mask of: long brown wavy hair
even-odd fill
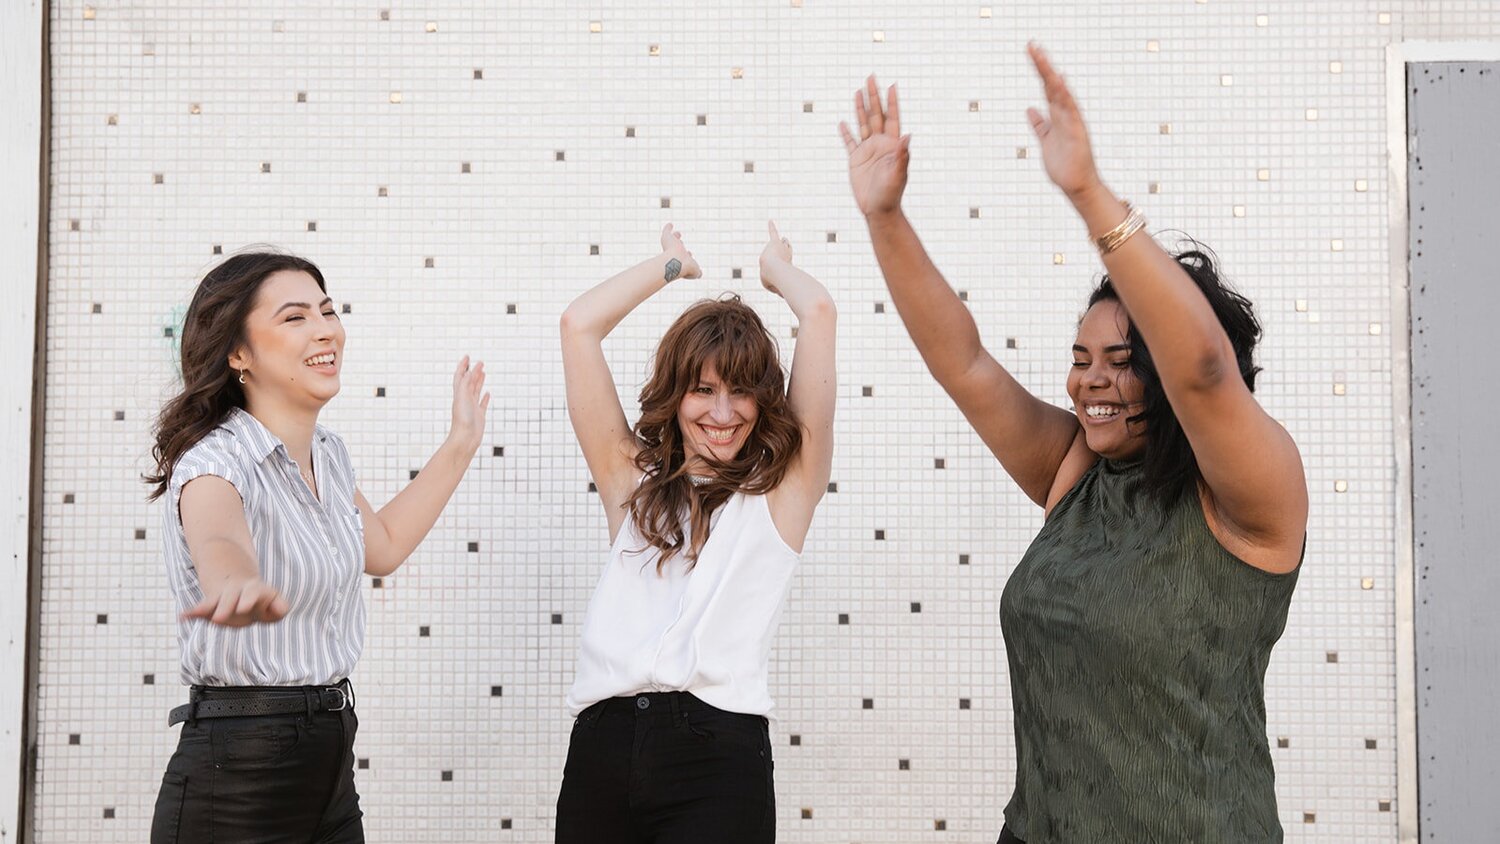
[[[177,462],[186,451],[214,430],[234,407],[245,407],[245,393],[227,359],[246,343],[246,318],[253,309],[261,286],[270,275],[283,270],[307,272],[326,293],[326,283],[320,270],[311,262],[293,255],[270,252],[247,252],[230,257],[209,271],[198,285],[185,316],[181,339],[182,391],[164,405],[155,424],[152,454],[157,470],[143,479],[152,488],[147,500],[155,500],[166,491]]]
[[[645,477],[625,505],[646,544],[659,550],[656,567],[659,574],[674,555],[684,553],[690,569],[708,538],[711,514],[735,493],[763,494],[775,488],[783,479],[802,444],[802,430],[788,400],[785,381],[775,342],[755,311],[731,293],[719,299],[699,301],[683,312],[663,336],[655,353],[651,376],[640,393],[641,416],[633,428],[639,449],[634,462]],[[707,454],[700,457],[714,471],[711,481],[695,486],[689,476],[677,414],[684,396],[698,385],[705,363],[712,363],[724,385],[751,392],[759,414],[741,451],[730,461],[720,461]]]

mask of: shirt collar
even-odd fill
[[[268,455],[279,447],[284,447],[282,441],[271,432],[257,419],[242,408],[234,407],[220,425],[243,443],[257,463],[262,462]]]

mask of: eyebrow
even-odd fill
[[[273,313],[273,318],[280,313],[288,308],[295,308],[308,309],[312,307],[309,303],[301,302],[286,302]],[[320,306],[328,304],[332,302],[331,297],[327,297],[318,305]]]
[[[1128,344],[1115,344],[1104,348],[1103,352],[1107,354],[1124,351],[1130,351],[1132,347]],[[1072,347],[1073,351],[1085,354],[1089,353],[1088,349],[1083,346],[1075,343]]]

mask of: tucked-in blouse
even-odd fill
[[[214,430],[182,455],[172,473],[165,501],[165,553],[169,582],[179,615],[199,603],[204,595],[184,537],[179,508],[183,486],[207,474],[227,480],[240,496],[262,579],[280,592],[291,609],[281,621],[231,628],[195,618],[178,621],[182,683],[207,685],[312,685],[336,683],[350,675],[362,651],[367,615],[360,588],[365,559],[361,515],[355,503],[355,476],[346,445],[337,435],[318,424],[312,442],[312,459],[321,501],[304,482],[285,445],[248,412],[237,408]]]

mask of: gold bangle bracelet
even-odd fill
[[[1096,245],[1101,255],[1106,255],[1116,250],[1135,234],[1147,225],[1147,221],[1144,215],[1127,201],[1124,204],[1128,212],[1126,218],[1119,224],[1108,232],[1096,239]]]

